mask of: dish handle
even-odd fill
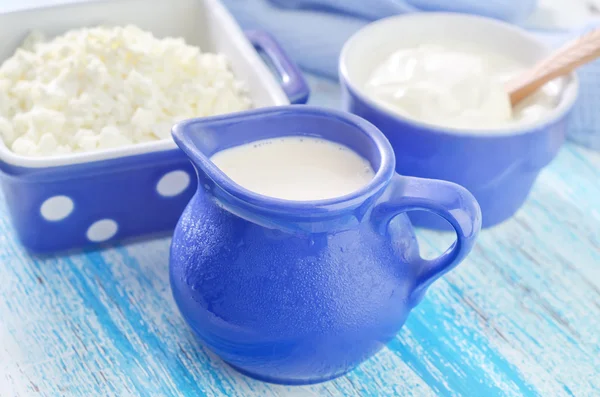
[[[278,75],[282,88],[288,97],[291,104],[305,104],[308,100],[310,92],[308,84],[298,66],[293,62],[273,36],[264,31],[258,30],[251,30],[244,32],[247,38],[258,52],[265,57]]]

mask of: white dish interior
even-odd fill
[[[527,132],[559,118],[571,108],[577,96],[578,84],[575,74],[565,78],[556,80],[551,83],[559,94],[558,104],[542,118],[534,122],[520,122],[510,126],[480,131],[437,126],[402,116],[380,104],[365,93],[364,86],[374,70],[398,49],[416,47],[422,44],[443,44],[451,41],[475,47],[485,48],[489,51],[511,58],[525,65],[532,65],[549,54],[552,50],[530,34],[521,29],[505,23],[477,16],[448,13],[416,13],[387,18],[370,24],[352,36],[344,46],[340,60],[340,74],[351,88],[368,102],[382,111],[409,122],[431,129],[454,133],[491,135]]]
[[[75,28],[103,25],[114,26],[132,24],[151,32],[158,38],[171,37],[183,37],[188,44],[199,46],[203,52],[218,52],[226,54],[231,62],[231,66],[236,77],[247,82],[254,107],[277,106],[289,104],[289,100],[272,74],[229,13],[217,0],[112,0],[44,7],[0,14],[0,36],[2,40],[0,47],[0,63],[9,58],[31,30],[39,30],[50,38]],[[15,166],[40,168],[103,160],[156,151],[173,149],[177,147],[172,139],[167,139],[112,149],[50,157],[27,157],[16,154],[7,148],[0,138],[0,160]]]

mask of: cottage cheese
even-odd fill
[[[187,45],[183,39],[169,38],[160,40],[134,26],[112,28],[102,27],[73,30],[50,41],[45,41],[41,33],[32,33],[14,55],[0,66],[0,134],[6,146],[17,154],[29,156],[47,156],[111,148],[170,138],[170,128],[174,123],[186,118],[207,116],[248,109],[252,106],[243,83],[237,80],[229,68],[227,58],[221,54],[202,53],[199,48]]]

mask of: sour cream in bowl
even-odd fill
[[[369,24],[350,38],[343,48],[340,60],[340,77],[345,108],[371,122],[381,129],[392,144],[397,158],[396,169],[400,174],[446,180],[463,185],[473,193],[482,208],[484,228],[495,225],[511,217],[523,204],[540,170],[554,158],[564,140],[566,121],[577,96],[578,83],[575,75],[552,81],[512,110],[505,86],[508,80],[521,73],[549,54],[551,50],[526,31],[499,21],[471,15],[440,13],[420,13],[392,17]],[[416,213],[410,216],[417,225],[445,230],[446,225],[428,214]]]
[[[516,74],[522,72],[524,65],[514,59],[457,42],[448,41],[434,44],[423,44],[416,47],[400,49],[392,54],[373,71],[365,86],[365,91],[382,105],[392,111],[420,121],[445,127],[472,129],[491,129],[510,126],[522,121],[534,121],[545,117],[558,103],[556,86],[551,85],[545,86],[524,104],[513,110],[505,84]]]

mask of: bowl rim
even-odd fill
[[[483,22],[489,25],[518,35],[523,39],[549,53],[552,49],[542,41],[526,30],[514,25],[488,17],[469,14],[463,14],[448,12],[427,12],[421,13],[402,14],[384,18],[368,24],[357,31],[345,42],[339,57],[338,68],[340,84],[345,87],[362,101],[378,111],[402,123],[409,124],[417,128],[442,135],[485,138],[502,137],[532,133],[544,129],[566,117],[573,108],[579,94],[579,80],[576,72],[569,73],[567,82],[561,91],[565,94],[556,107],[539,119],[529,122],[517,123],[513,125],[482,129],[442,126],[425,122],[405,116],[395,112],[371,98],[350,79],[347,62],[348,55],[351,51],[351,47],[357,38],[382,25],[395,23],[400,24],[409,19],[430,20],[434,18],[445,18],[457,20],[462,20],[466,23],[473,21]]]
[[[23,168],[38,169],[60,167],[128,157],[149,153],[167,151],[179,149],[169,133],[169,137],[149,142],[138,143],[114,148],[102,149],[93,151],[73,153],[64,155],[44,156],[36,157],[20,155],[9,149],[2,138],[0,138],[0,162],[11,166]],[[211,10],[218,18],[222,29],[230,35],[232,42],[235,42],[243,55],[253,57],[252,63],[261,69],[257,72],[265,79],[273,79],[268,84],[279,90],[277,97],[273,97],[275,106],[282,106],[289,105],[289,99],[282,88],[245,35],[241,27],[225,7],[217,0],[201,0],[205,7]],[[0,11],[0,16],[5,15],[11,16],[22,14],[47,11],[51,9],[82,8],[100,4],[125,2],[131,0],[112,0],[108,2],[104,0],[90,0],[83,2],[74,1],[55,4],[45,4],[37,6],[26,6],[16,9],[10,9],[4,12]],[[171,0],[152,0],[169,2]],[[171,127],[177,123],[173,122]]]

